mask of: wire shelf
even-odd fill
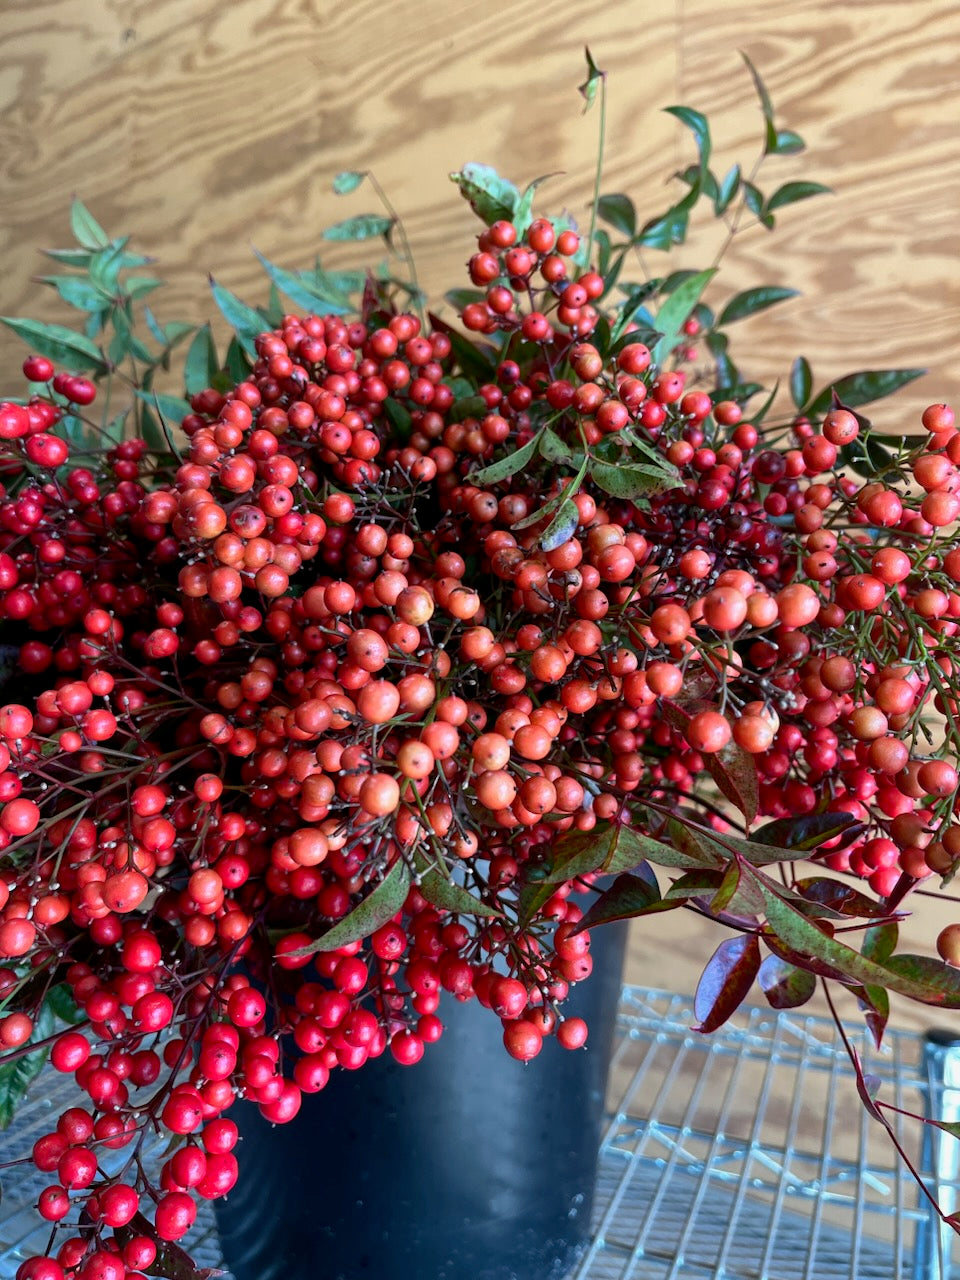
[[[941,1228],[882,1128],[863,1108],[845,1048],[831,1020],[745,1005],[721,1031],[706,1037],[689,1030],[694,1020],[691,998],[635,987],[623,988],[608,1096],[612,1100],[599,1152],[592,1240],[570,1280],[951,1280],[960,1280],[960,1254],[951,1231]],[[898,1108],[948,1121],[960,1120],[960,1049],[949,1036],[931,1039],[890,1031],[880,1052],[875,1051],[865,1031],[848,1032],[867,1072],[879,1080],[880,1098]],[[43,1249],[50,1234],[31,1207],[50,1178],[26,1164],[5,1176],[0,1218],[0,1280],[11,1280],[22,1258]],[[960,1141],[930,1126],[893,1116],[898,1139],[948,1212],[960,1206]],[[3,1141],[3,1160],[21,1159],[72,1098],[72,1083],[50,1071],[41,1078]],[[216,1267],[221,1261],[211,1209],[203,1204],[195,1228],[185,1243],[202,1266]],[[164,1144],[157,1139],[145,1159],[160,1164]]]

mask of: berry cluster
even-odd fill
[[[527,1062],[551,1039],[567,1050],[585,1044],[586,1024],[561,1012],[569,986],[590,975],[589,925],[624,912],[607,891],[591,908],[577,901],[601,872],[626,872],[644,858],[700,875],[675,897],[765,943],[779,964],[815,961],[764,920],[765,893],[803,899],[796,850],[832,870],[865,878],[876,899],[854,894],[844,914],[885,921],[910,889],[960,860],[960,821],[955,819],[960,598],[960,436],[945,405],[924,411],[925,437],[862,484],[843,465],[866,422],[839,403],[822,419],[758,425],[698,373],[697,320],[672,368],[628,325],[619,344],[600,334],[601,275],[575,267],[578,235],[536,218],[523,233],[503,219],[483,231],[468,271],[485,296],[462,309],[465,329],[499,343],[489,378],[471,376],[449,330],[369,297],[359,319],[295,314],[257,338],[249,374],[230,388],[193,395],[181,456],[157,455],[140,439],[77,451],[56,428],[95,402],[97,386],[31,356],[23,373],[46,390],[0,408],[0,613],[20,640],[23,699],[0,707],[0,1045],[11,1055],[30,1050],[47,993],[67,985],[79,1020],[51,1037],[52,1066],[74,1076],[81,1098],[34,1147],[34,1164],[52,1176],[38,1209],[53,1224],[82,1212],[90,1226],[22,1265],[19,1280],[131,1280],[193,1225],[197,1199],[224,1196],[237,1180],[236,1127],[224,1113],[240,1097],[282,1123],[337,1070],[386,1054],[409,1066],[441,1035],[440,995],[478,1000],[501,1020],[507,1053]],[[156,1124],[183,1139],[150,1186],[135,1155]],[[97,1154],[128,1148],[124,1174],[105,1175]],[[772,819],[778,839],[744,840],[758,815]],[[940,939],[945,959],[960,959],[955,928]],[[782,862],[780,889],[758,867]],[[809,889],[808,916],[828,903]]]

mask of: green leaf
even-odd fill
[[[891,956],[885,965],[878,964],[831,937],[815,924],[779,898],[774,892],[761,883],[765,900],[767,920],[771,929],[788,947],[802,955],[809,955],[840,971],[854,983],[878,986],[893,990],[922,1003],[947,1008],[960,1008],[960,971],[929,957],[909,955]]]
[[[718,192],[714,202],[714,209],[716,217],[721,217],[730,205],[740,188],[741,180],[741,169],[739,163],[732,166],[719,185]]]
[[[210,387],[220,367],[210,326],[207,322],[197,332],[187,351],[184,369],[184,382],[187,395],[192,396]]]
[[[585,110],[589,109],[593,102],[600,84],[605,78],[606,72],[598,68],[594,61],[589,47],[585,46],[585,54],[588,71],[587,79],[578,87],[578,91],[585,100]]]
[[[461,314],[466,305],[483,300],[486,294],[481,290],[471,288],[458,288],[445,291],[444,300]]]
[[[238,335],[234,334],[230,339],[225,357],[224,368],[230,382],[234,384],[244,381],[249,372],[249,365],[245,353],[245,348],[241,342]]]
[[[81,201],[75,197],[72,201],[70,211],[70,222],[72,231],[77,241],[84,249],[91,250],[101,249],[110,245],[110,239],[97,221]]]
[[[544,878],[551,883],[561,882],[595,871],[611,874],[632,870],[643,860],[663,866],[683,869],[716,868],[719,862],[710,853],[691,846],[681,848],[672,838],[672,830],[667,827],[672,841],[668,844],[623,825],[600,823],[591,831],[565,833],[554,844],[552,864]]]
[[[668,470],[668,464],[661,467],[644,464],[609,464],[593,460],[590,464],[589,474],[594,483],[606,493],[625,500],[632,500],[665,492],[675,487],[679,479],[679,472]]]
[[[711,139],[709,125],[707,117],[699,111],[685,106],[671,106],[664,109],[667,113],[672,115],[688,127],[693,133],[696,140],[699,154],[701,176],[706,175],[711,152]]]
[[[832,408],[832,398],[834,394],[848,407],[857,407],[891,395],[899,389],[927,373],[927,369],[915,368],[869,370],[848,374],[832,382],[816,395],[813,401],[805,406],[805,412],[814,417],[822,417]]]
[[[478,395],[468,395],[453,402],[446,416],[448,422],[461,422],[468,418],[484,417],[489,411],[487,403],[483,397]]]
[[[662,304],[655,318],[656,326],[662,335],[652,350],[653,362],[661,366],[680,340],[683,325],[700,298],[707,285],[716,273],[716,268],[697,272],[682,283]]]
[[[748,826],[754,821],[758,810],[758,777],[755,758],[731,740],[720,751],[703,755],[704,766],[721,792],[744,816]],[[688,703],[679,703],[663,698],[663,713],[668,722],[685,734],[693,715],[703,709],[714,709],[711,703],[695,700]]]
[[[513,221],[517,231],[518,238],[523,236],[532,222],[533,203],[536,191],[541,184],[554,174],[545,174],[531,181],[525,189],[517,204],[513,217]]]
[[[254,247],[254,253],[264,268],[274,285],[297,305],[311,312],[317,310],[340,314],[346,313],[351,309],[312,284],[301,274],[283,269],[270,261]]]
[[[860,827],[855,818],[847,813],[808,814],[771,821],[755,832],[752,838],[758,844],[782,847],[795,850],[814,850],[827,841],[841,835],[851,827]]]
[[[788,129],[776,130],[776,139],[771,153],[780,155],[787,154],[795,154],[803,151],[806,145],[803,138],[796,132]]]
[[[636,232],[636,211],[632,200],[628,195],[621,193],[613,193],[600,196],[597,208],[598,216],[624,235],[632,239]]]
[[[90,339],[64,326],[44,323],[27,318],[0,317],[0,320],[38,353],[71,371],[84,371],[92,369],[99,373],[105,373],[107,367],[100,350]]]
[[[763,902],[751,877],[742,874],[741,865],[736,862],[732,862],[710,902],[709,909],[715,915],[726,913],[746,916],[759,917],[763,910]]]
[[[210,277],[210,287],[217,305],[224,317],[234,330],[238,342],[245,352],[253,358],[255,354],[254,339],[269,327],[260,312],[243,302],[233,293]]]
[[[45,256],[58,263],[80,269],[87,269],[93,255],[90,250],[69,248],[67,249],[50,249],[41,251]]]
[[[790,378],[790,394],[794,404],[799,411],[804,409],[812,394],[812,372],[810,364],[804,356],[798,356],[792,363]]]
[[[280,293],[275,283],[271,280],[267,305],[262,309],[265,317],[271,327],[277,328],[282,325],[284,310]]]
[[[646,863],[640,863],[638,869],[639,874],[620,874],[612,885],[597,898],[570,933],[574,935],[604,923],[636,918],[649,914],[678,908],[683,904],[678,900],[661,899],[655,875]]]
[[[105,303],[104,295],[89,281],[80,276],[49,275],[37,277],[37,281],[52,286],[67,304],[81,310],[96,312],[102,309]]]
[[[761,106],[765,128],[764,155],[776,152],[778,134],[774,122],[773,107],[769,94],[759,74],[749,56],[741,50],[741,56],[751,75]]]
[[[539,444],[539,434],[535,434],[526,444],[514,450],[498,461],[471,473],[471,483],[478,483],[484,485],[492,485],[515,474],[527,466],[536,454]]]
[[[565,498],[561,503],[547,528],[540,537],[539,542],[540,549],[547,553],[558,548],[569,541],[579,524],[580,516],[579,508],[571,499]]]
[[[54,1016],[69,1025],[75,1025],[85,1021],[86,1017],[85,1013],[79,1009],[74,1000],[69,987],[67,983],[61,983],[54,986],[48,991],[45,1001]]]
[[[409,870],[403,860],[398,860],[377,885],[360,904],[328,930],[322,937],[290,954],[294,956],[304,956],[334,950],[347,944],[367,937],[393,918],[405,902],[411,879]]]
[[[899,929],[896,921],[888,921],[883,924],[873,926],[864,933],[862,948],[862,954],[868,958],[882,964],[887,962],[894,952],[898,941]]]
[[[469,162],[460,170],[449,174],[450,178],[458,187],[461,193],[481,219],[489,226],[499,220],[512,220],[521,198],[519,191],[513,183],[502,177],[490,166]]]
[[[143,313],[147,327],[151,335],[157,343],[163,347],[168,346],[168,341],[165,333],[149,306],[145,305]]]
[[[684,242],[688,228],[690,211],[698,199],[697,189],[692,189],[684,198],[661,215],[654,217],[644,224],[634,241],[637,245],[666,250]]]
[[[357,215],[334,224],[322,232],[322,238],[329,241],[362,241],[386,235],[393,225],[393,219],[383,215],[369,214],[367,215]]]
[[[144,401],[157,411],[168,425],[180,425],[186,415],[192,412],[190,405],[181,398],[166,394],[159,394],[152,391],[137,390],[136,394],[138,398]]]
[[[548,461],[571,465],[575,465],[574,454],[568,446],[549,426],[543,428],[540,434],[539,446],[541,455]]]
[[[408,409],[392,397],[388,397],[383,403],[384,412],[398,439],[402,442],[408,440],[412,431],[412,416]]]
[[[722,942],[709,961],[699,981],[694,1000],[694,1011],[699,1023],[695,1030],[708,1034],[723,1025],[736,1010],[745,998],[760,968],[760,950],[757,938],[751,934],[743,934]]]
[[[362,183],[366,176],[366,171],[358,171],[346,170],[338,173],[333,180],[332,187],[333,192],[338,195],[348,194],[356,190]]]
[[[428,318],[433,329],[447,335],[451,341],[452,351],[456,364],[461,372],[481,383],[491,380],[495,375],[497,361],[492,349],[467,337],[430,311]]]
[[[121,249],[114,244],[92,256],[89,269],[90,280],[100,289],[107,298],[113,298],[118,289],[119,274],[122,266],[123,253]]]
[[[140,414],[140,434],[151,452],[155,454],[166,454],[169,450],[168,442],[163,430],[151,408],[144,404]]]
[[[165,344],[171,348],[196,331],[196,326],[188,323],[173,321],[164,326],[163,331]],[[144,311],[148,311],[145,306]]]
[[[787,1009],[799,1007],[808,1002],[816,992],[816,976],[809,971],[796,966],[775,955],[768,955],[761,964],[758,973],[758,982],[770,1005],[777,1009]]]
[[[744,179],[742,185],[744,200],[747,207],[767,229],[773,228],[775,221],[773,215],[764,210],[764,198],[763,194],[756,185]]]
[[[770,213],[778,209],[812,197],[821,194],[833,194],[833,189],[823,183],[804,181],[796,181],[786,183],[776,190],[766,203],[765,212]]]
[[[50,1049],[44,1047],[0,1066],[0,1129],[5,1129],[10,1125],[16,1109],[25,1096],[30,1085],[40,1074],[45,1064]],[[55,1020],[52,1010],[44,1005],[37,1016],[30,1039],[31,1043],[44,1040],[55,1031]]]
[[[656,293],[659,286],[656,282],[651,281],[631,290],[619,312],[611,330],[611,343],[615,345],[626,332],[627,327],[631,322],[642,318],[652,323],[652,319],[646,311],[644,304]],[[642,340],[639,334],[635,335],[625,336],[624,341]]]
[[[746,290],[734,296],[726,305],[721,312],[717,323],[722,326],[750,316],[764,310],[780,302],[799,295],[799,290],[776,286],[761,286]]]
[[[416,887],[424,898],[434,906],[444,911],[475,917],[502,917],[502,912],[486,903],[465,888],[452,882],[448,873],[438,870],[424,854],[414,854],[414,861],[419,878],[416,883]]]
[[[164,283],[160,279],[146,276],[134,276],[124,281],[123,290],[129,298],[138,299],[160,287]]]

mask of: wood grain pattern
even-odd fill
[[[755,352],[744,368],[762,380],[782,375],[801,350],[824,380],[857,367],[927,365],[932,372],[921,390],[907,391],[876,414],[888,429],[910,428],[921,405],[935,399],[960,400],[960,150],[959,7],[950,0],[854,0],[839,8],[814,0],[665,0],[655,8],[629,0],[594,6],[526,0],[386,3],[376,0],[5,0],[0,57],[0,313],[62,317],[57,300],[29,280],[43,266],[36,247],[66,243],[68,198],[77,192],[113,233],[132,232],[138,247],[157,256],[170,286],[159,306],[162,319],[210,316],[207,272],[252,301],[266,296],[250,244],[287,267],[312,263],[324,225],[374,206],[365,189],[343,200],[330,194],[330,180],[342,168],[372,168],[405,219],[423,283],[435,293],[457,282],[470,250],[474,219],[445,176],[471,158],[488,162],[518,181],[560,171],[543,189],[542,207],[584,213],[592,183],[597,114],[582,116],[577,93],[585,41],[609,73],[610,112],[604,189],[631,191],[643,217],[664,208],[664,178],[690,158],[690,137],[658,108],[681,101],[709,112],[717,141],[717,169],[754,150],[761,119],[737,49],[744,48],[763,71],[782,122],[807,137],[808,155],[770,161],[771,183],[802,177],[830,182],[838,194],[787,210],[775,236],[756,229],[736,240],[714,300],[756,283],[794,284],[805,296],[743,325],[741,347]],[[677,913],[636,930],[629,974],[636,981],[690,990],[720,935]],[[9,336],[0,347],[0,386],[14,388],[23,349]],[[927,949],[952,907],[913,925],[912,944]],[[708,236],[683,251],[675,265],[704,265],[714,249]],[[363,262],[364,248],[332,248],[323,257],[332,265]],[[900,1002],[916,1026],[933,1018]]]

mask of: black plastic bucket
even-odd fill
[[[498,1019],[474,1001],[463,1005],[449,998],[440,1006],[446,1032],[415,1067],[399,1067],[387,1054],[355,1072],[337,1070],[322,1093],[305,1097],[300,1113],[290,1125],[270,1126],[253,1105],[239,1104],[229,1113],[241,1129],[239,1185],[216,1208],[226,1266],[241,1280],[564,1280],[588,1239],[600,1126],[620,987],[626,928],[615,924],[592,933],[592,977],[574,989],[564,1011],[589,1021],[588,1049],[570,1053],[549,1039],[537,1059],[525,1065],[509,1058],[502,1045]]]

